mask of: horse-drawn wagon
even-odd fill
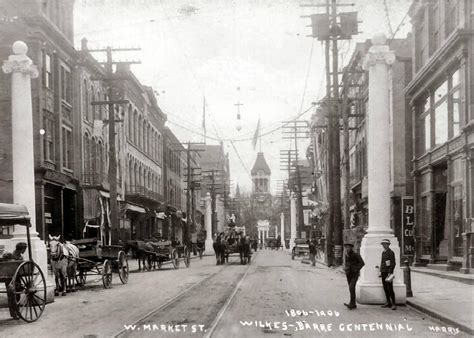
[[[79,257],[77,260],[77,272],[76,279],[79,284],[84,285],[88,275],[97,275],[101,276],[102,281],[104,288],[110,288],[112,283],[112,275],[113,271],[116,271],[122,284],[126,284],[128,282],[129,272],[129,267],[126,253],[121,245],[103,245],[101,241],[96,238],[85,238],[87,239],[76,240],[71,242],[79,249]]]
[[[45,278],[41,269],[32,259],[30,232],[29,227],[31,226],[28,212],[24,206],[11,204],[0,203],[0,226],[4,226],[19,225],[26,226],[28,257],[26,261],[16,259],[0,260],[0,282],[5,283],[6,290],[10,314],[15,319],[21,319],[27,322],[34,322],[41,316],[45,308],[46,300],[46,283]]]
[[[178,269],[182,260],[188,268],[190,265],[190,252],[187,246],[175,243],[168,240],[162,240],[158,241],[152,240],[146,241],[132,240],[127,242],[127,250],[131,249],[135,256],[139,262],[139,270],[141,270],[142,263],[144,270],[150,270],[154,267],[161,269],[164,264],[172,264],[175,269]]]
[[[216,261],[218,265],[229,261],[229,256],[233,255],[238,254],[240,258],[241,264],[249,264],[251,259],[251,255],[250,240],[249,236],[244,236],[242,232],[237,232],[233,227],[228,227],[228,229],[224,232],[219,233],[215,236],[213,245],[216,255]]]

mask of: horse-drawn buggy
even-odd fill
[[[236,227],[227,227],[226,231],[216,234],[213,245],[216,256],[216,265],[227,263],[229,259],[229,256],[233,255],[238,254],[240,258],[241,264],[249,264],[251,259],[250,236],[244,236],[242,231],[238,232],[239,229]]]
[[[41,316],[45,308],[46,300],[46,283],[45,278],[41,269],[32,259],[30,232],[30,217],[25,206],[0,203],[0,226],[6,226],[17,225],[26,226],[28,256],[28,260],[24,261],[18,257],[6,258],[0,259],[0,282],[5,283],[6,291],[1,293],[7,293],[10,315],[15,319],[21,319],[27,322],[34,322]]]
[[[142,264],[144,269],[149,271],[155,268],[161,269],[164,264],[172,264],[175,269],[178,269],[182,260],[187,268],[190,266],[190,252],[187,246],[167,240],[149,240],[145,241],[137,240],[132,240],[127,242],[126,247],[126,251],[131,250],[134,256],[138,259],[139,265],[139,270],[142,270]]]

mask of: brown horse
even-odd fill
[[[139,267],[138,266],[138,271],[142,271],[151,270],[152,263],[154,263],[150,256],[147,253],[147,251],[154,251],[153,247],[147,243],[143,241],[137,240],[131,240],[126,242],[125,248],[125,252],[132,251],[133,257],[137,259]],[[143,270],[142,268],[143,265]]]

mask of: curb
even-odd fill
[[[416,273],[429,275],[432,276],[445,279],[454,281],[469,285],[474,285],[474,279],[467,278],[463,278],[462,276],[457,277],[459,276],[449,275],[445,274],[434,271],[429,271],[419,270],[415,268],[412,268],[411,271]]]
[[[465,325],[460,323],[446,315],[438,312],[427,306],[418,304],[414,302],[407,300],[406,305],[413,308],[418,311],[426,314],[444,323],[457,327],[461,330],[471,335],[474,335],[474,329],[471,328]]]

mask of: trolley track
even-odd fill
[[[224,265],[220,269],[198,282],[193,284],[164,303],[141,316],[129,325],[137,328],[133,330],[128,330],[124,327],[112,337],[124,337],[140,335],[156,335],[165,332],[149,331],[143,330],[144,326],[177,325],[202,325],[207,331],[191,333],[190,329],[186,332],[182,332],[179,336],[200,336],[211,337],[215,329],[240,288],[252,265],[253,260],[245,268],[239,264]],[[236,263],[232,261],[229,263]]]

